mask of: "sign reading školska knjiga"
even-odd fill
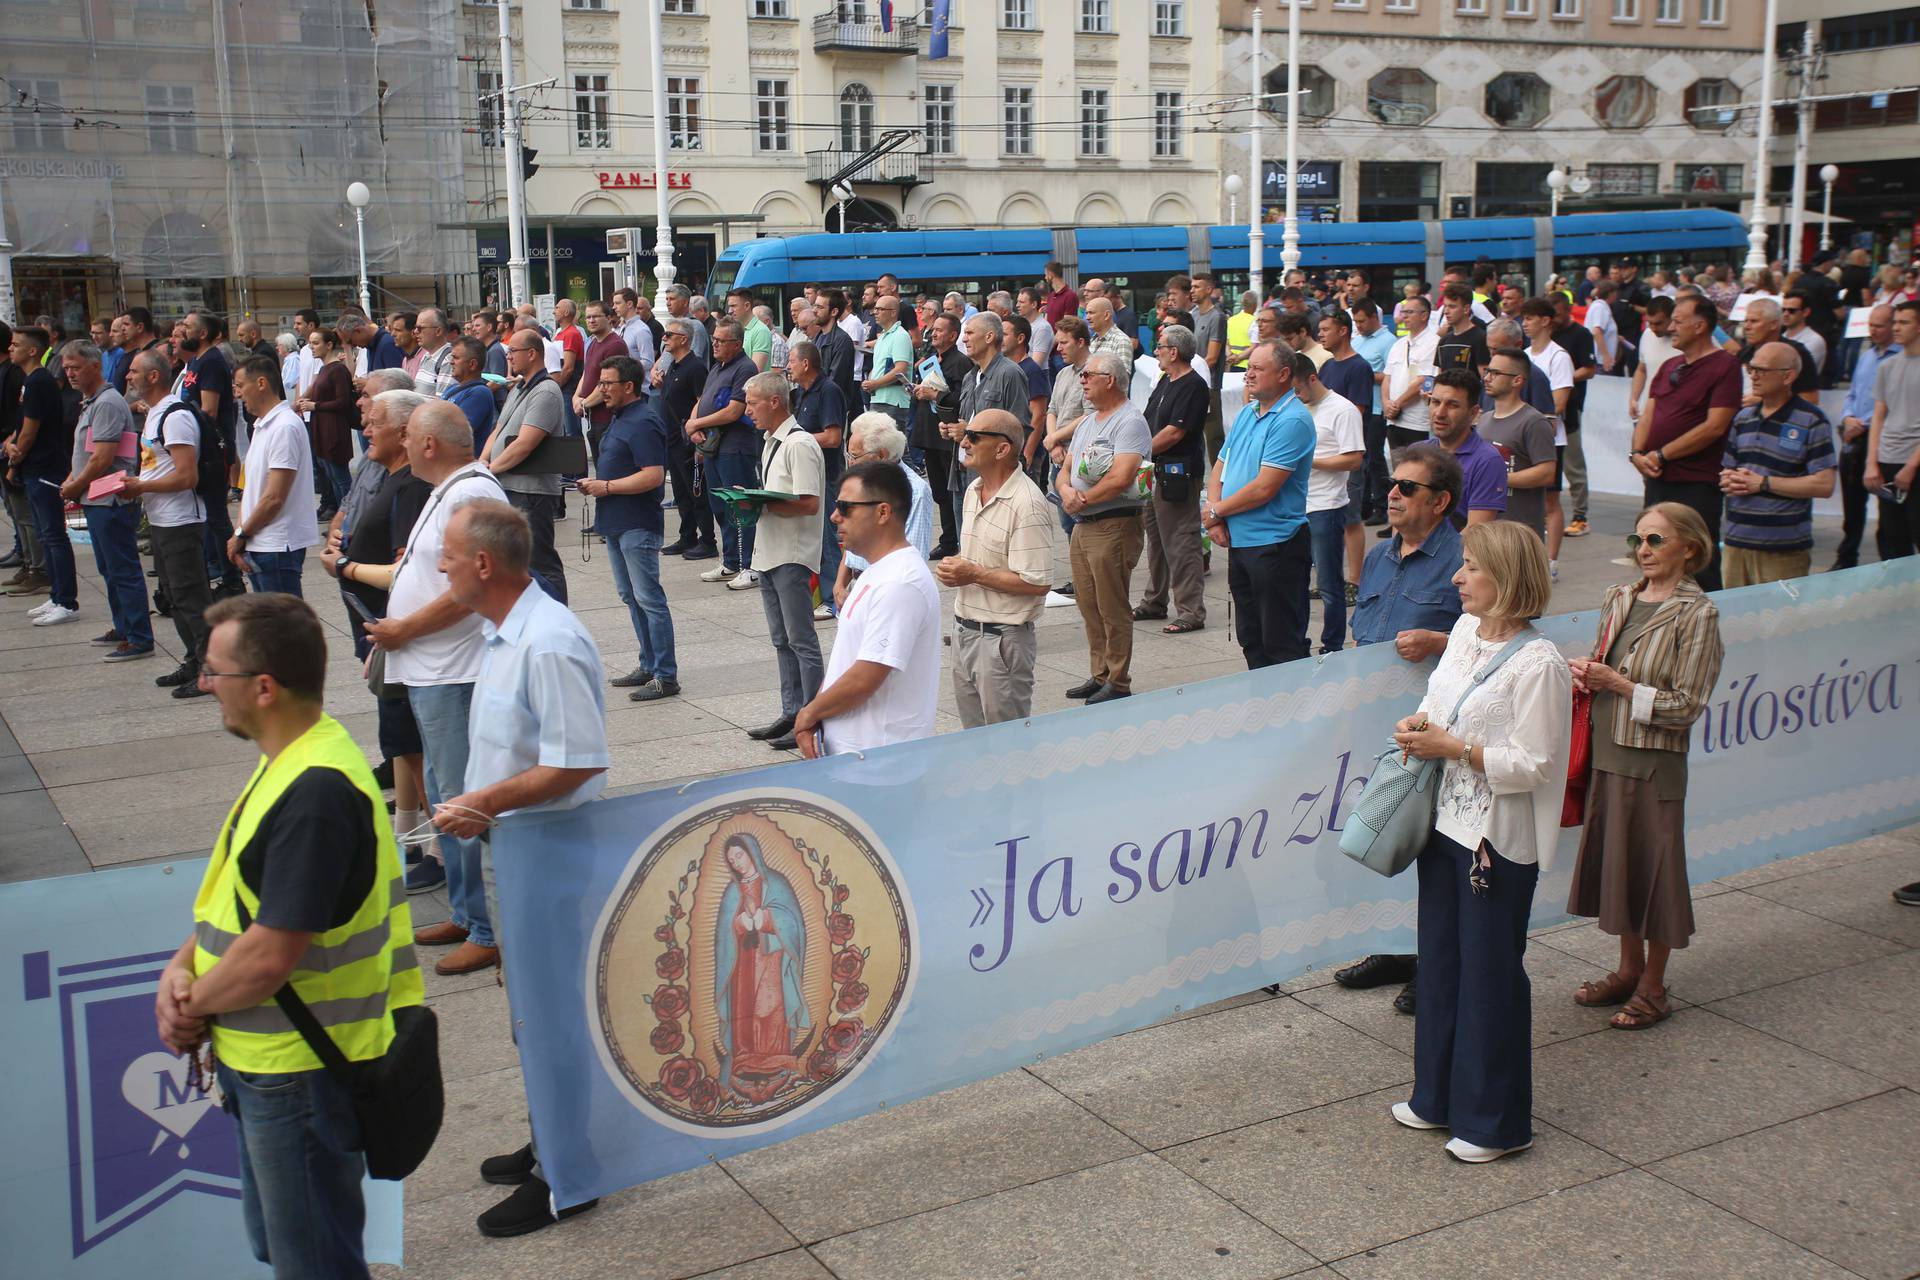
[[[1356,954],[1413,948],[1413,879],[1381,880],[1337,852],[1338,834],[1394,721],[1417,703],[1428,675],[1380,646],[851,757],[793,765],[506,822],[495,835],[509,982],[539,1150],[562,1205],[946,1089]],[[1919,819],[1920,560],[1719,596],[1727,654],[1720,687],[1696,734],[1688,812],[1692,873],[1705,880]],[[1560,859],[1537,893],[1539,921],[1561,915],[1577,832],[1564,832]],[[1595,630],[1592,612],[1545,620],[1542,628],[1569,652],[1585,652]]]

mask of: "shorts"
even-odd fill
[[[404,688],[400,686],[401,696],[378,698],[377,742],[384,758],[389,760],[405,756],[418,755],[424,751],[419,727]]]
[[[1343,527],[1351,527],[1362,523],[1362,516],[1360,503],[1352,498],[1350,488],[1349,493],[1349,500],[1342,510],[1343,520]]]
[[[1548,487],[1549,492],[1558,493],[1563,490],[1564,472],[1565,445],[1555,445],[1556,461],[1554,475],[1551,483]]]

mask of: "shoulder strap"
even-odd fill
[[[289,981],[274,993],[275,1002],[333,1077],[351,1089],[351,1068],[343,1053],[321,1026]],[[242,934],[251,927],[252,918],[236,888],[234,899]]]
[[[1465,701],[1501,667],[1506,661],[1539,634],[1532,626],[1528,624],[1514,637],[1472,678],[1467,689],[1462,693],[1449,718],[1449,726],[1456,722]]]

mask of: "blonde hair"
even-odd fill
[[[1497,584],[1497,595],[1491,614],[1499,619],[1533,620],[1545,613],[1551,602],[1552,584],[1548,559],[1542,538],[1525,525],[1512,521],[1498,520],[1467,527],[1463,534],[1463,551],[1474,558],[1478,567]]]
[[[1649,514],[1658,514],[1672,526],[1678,536],[1687,540],[1691,547],[1685,566],[1685,573],[1689,576],[1695,575],[1712,561],[1714,542],[1702,516],[1690,506],[1676,502],[1661,502],[1645,508],[1635,520],[1636,525]]]

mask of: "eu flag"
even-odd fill
[[[930,39],[929,54],[930,59],[945,59],[949,53],[949,32],[951,0],[933,0],[932,30]]]

